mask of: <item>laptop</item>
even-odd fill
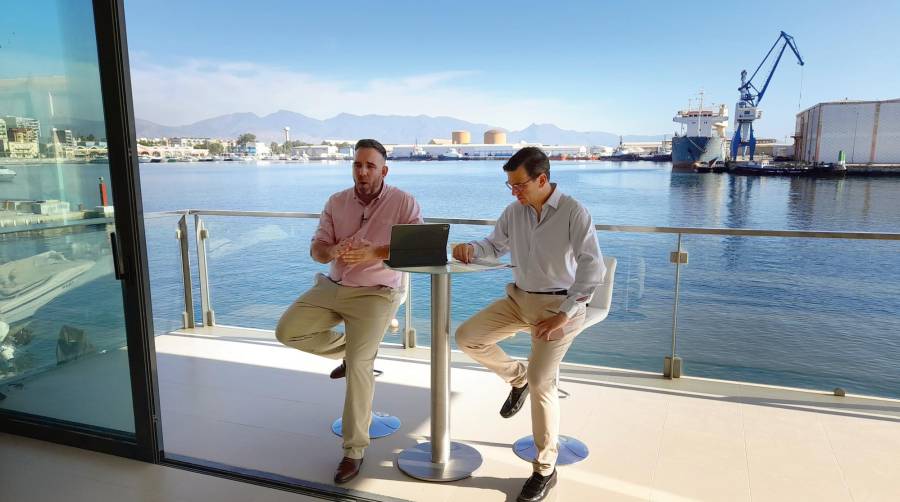
[[[442,266],[447,264],[447,246],[450,224],[397,224],[392,226],[390,242],[390,259],[384,263],[390,267]]]

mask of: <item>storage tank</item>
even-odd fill
[[[459,131],[452,131],[452,144],[471,144],[471,135],[469,131],[461,130]]]
[[[498,129],[492,129],[484,132],[484,144],[507,144],[507,136],[505,131]]]

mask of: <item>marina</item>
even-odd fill
[[[820,389],[840,386],[855,392],[892,395],[900,384],[889,353],[855,361],[856,373],[822,372],[820,366],[788,356],[795,349],[817,354],[815,361],[832,361],[825,366],[845,369],[842,356],[850,343],[855,353],[869,354],[888,339],[900,320],[885,314],[900,295],[891,265],[897,246],[887,242],[821,240],[814,246],[788,239],[747,238],[738,234],[687,237],[692,263],[685,268],[681,329],[687,330],[684,344],[704,353],[689,359],[689,374]],[[895,232],[900,186],[895,177],[747,176],[724,172],[704,174],[673,172],[667,163],[593,161],[554,161],[552,180],[588,205],[595,223],[610,228],[650,227],[796,230]],[[318,213],[329,194],[347,186],[349,162],[311,162],[262,164],[229,162],[145,164],[141,165],[155,322],[161,331],[181,323],[182,310],[172,296],[181,287],[176,246],[171,241],[177,218],[165,213],[196,206],[201,199],[207,208]],[[275,220],[208,216],[210,279],[216,286],[217,317],[224,323],[270,330],[283,307],[319,268],[308,259],[300,260],[316,220]],[[599,231],[601,250],[619,258],[616,303],[602,328],[583,338],[572,362],[656,371],[671,312],[671,269],[665,260],[674,245],[673,235]],[[388,181],[417,196],[425,216],[472,220],[497,217],[509,199],[497,161],[446,161],[438,163],[394,162]],[[55,249],[74,263],[71,246],[93,234],[106,237],[102,231],[71,235],[63,247],[35,247],[24,235],[43,236],[34,226],[6,227],[5,260],[14,261]],[[496,284],[478,279],[454,286],[454,319],[464,319],[491,297]],[[62,171],[79,190],[47,195],[67,198],[70,205],[98,203],[96,178],[102,166],[89,165],[98,172]],[[106,279],[82,284],[75,293],[62,294],[33,317],[52,324],[58,309],[77,305],[80,298],[106,286]],[[416,280],[411,320],[420,332],[428,332],[427,284]],[[452,240],[475,238],[489,231],[486,227],[453,225]],[[56,164],[29,167],[33,183],[57,174]],[[216,187],[215,196],[199,199],[191,181],[201,178]],[[823,275],[850,288],[840,293],[822,288]],[[23,196],[18,180],[4,186],[9,199]],[[752,321],[765,310],[771,321],[762,326]],[[867,326],[867,337],[855,336],[851,327]],[[782,354],[769,352],[786,343],[794,348]],[[835,323],[830,318],[838,313],[853,323]],[[831,257],[832,268],[818,260],[823,253]],[[296,198],[296,187],[306,187],[306,197]],[[98,220],[81,219],[76,221],[90,228]],[[239,276],[228,275],[228,270],[244,270]],[[513,341],[512,352],[525,350]]]

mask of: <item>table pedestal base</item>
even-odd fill
[[[475,448],[459,442],[451,442],[449,459],[445,464],[432,463],[432,450],[430,441],[402,451],[397,458],[398,468],[406,474],[414,478],[426,481],[439,482],[445,482],[454,481],[470,477],[474,471],[480,467],[483,461],[482,456]]]

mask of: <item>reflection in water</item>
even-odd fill
[[[673,225],[680,226],[697,226],[716,227],[720,226],[723,194],[723,187],[726,176],[717,174],[680,173],[672,172],[669,183],[669,218]],[[687,215],[693,222],[686,225],[681,223]]]
[[[754,189],[760,178],[747,176],[730,176],[728,180],[728,194],[725,227],[730,228],[747,228],[750,215]],[[726,270],[737,270],[742,251],[742,246],[746,241],[745,237],[727,236],[723,240],[723,254]]]
[[[813,228],[817,202],[817,188],[818,184],[816,178],[804,177],[796,177],[791,179],[789,184],[790,188],[787,201],[788,205],[787,215],[792,227],[797,229],[808,230]],[[826,200],[830,198],[823,194],[823,199]],[[826,204],[830,207],[834,204]],[[821,208],[829,211],[831,209]]]

